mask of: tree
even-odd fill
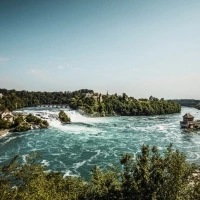
[[[192,188],[191,183],[194,179],[193,173],[197,170],[197,166],[186,161],[186,156],[178,151],[173,149],[171,144],[167,148],[167,152],[162,156],[158,153],[158,149],[154,146],[151,151],[148,145],[142,147],[142,154],[137,156],[135,160],[133,158],[130,154],[123,155],[121,159],[121,164],[124,165],[124,171],[122,174],[122,188],[124,199],[136,199],[140,200],[159,199],[165,200],[172,199],[190,199],[191,195]]]
[[[11,199],[46,199],[89,200],[107,200],[111,199],[122,200],[171,200],[200,199],[200,177],[196,176],[198,167],[197,166],[186,161],[185,155],[177,150],[173,150],[172,145],[168,146],[164,155],[159,153],[157,147],[152,147],[152,150],[148,145],[144,145],[141,150],[141,154],[138,154],[135,159],[129,154],[122,155],[120,162],[122,166],[121,170],[115,166],[109,169],[103,170],[96,166],[92,170],[91,180],[87,181],[76,177],[67,177],[63,178],[61,172],[45,172],[46,167],[41,165],[41,159],[38,155],[34,153],[26,157],[26,162],[21,164],[19,156],[15,156],[10,163],[4,166],[0,167],[0,186],[1,190],[0,195],[0,199],[4,200]]]
[[[17,126],[19,125],[23,122],[24,122],[23,116],[21,115],[20,115],[15,119],[14,123],[16,127]]]

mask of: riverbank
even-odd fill
[[[37,117],[31,114],[26,115],[22,115],[18,114],[17,116],[16,114],[13,122],[7,121],[9,120],[0,119],[1,120],[0,127],[0,136],[7,134],[9,132],[24,132],[33,129],[40,129],[47,128],[49,127],[49,123],[47,121]]]
[[[3,130],[0,130],[0,137],[5,135],[10,131],[7,129]]]

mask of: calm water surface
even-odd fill
[[[60,109],[52,108],[27,108],[23,111],[27,113],[39,114],[45,118],[48,118],[50,125],[49,129],[39,130],[33,130],[22,133],[10,133],[0,139],[0,165],[6,164],[9,160],[17,154],[25,156],[32,152],[40,152],[42,159],[42,164],[47,165],[47,169],[62,171],[64,175],[75,175],[89,178],[91,168],[96,164],[103,168],[109,165],[109,163],[118,163],[122,153],[131,153],[136,154],[140,152],[140,149],[143,144],[149,144],[150,146],[157,145],[162,152],[169,143],[173,143],[174,147],[179,149],[180,151],[185,152],[189,161],[200,164],[200,131],[195,133],[187,133],[180,129],[179,122],[184,114],[188,112],[192,114],[196,119],[200,119],[200,111],[193,108],[182,107],[181,113],[179,114],[145,117],[116,117],[94,118],[88,118],[81,116],[77,111],[68,111],[64,109],[71,118],[73,123],[70,125],[62,125],[56,118]]]

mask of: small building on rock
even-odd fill
[[[183,117],[183,121],[180,121],[180,124],[181,128],[187,128],[196,129],[200,129],[200,120],[194,120],[194,118],[190,113],[186,113]]]
[[[186,113],[183,117],[183,121],[180,121],[180,124],[181,128],[193,128],[195,124],[194,119],[194,118],[190,113]]]
[[[2,112],[0,112],[0,119],[4,119],[10,122],[13,122],[14,120],[14,116],[11,111],[10,111],[7,109],[6,109]]]

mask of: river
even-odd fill
[[[156,145],[161,152],[165,150],[167,145],[173,142],[173,146],[186,154],[188,161],[200,164],[200,131],[191,133],[180,129],[180,121],[185,113],[191,113],[196,119],[200,119],[200,111],[194,108],[182,107],[181,113],[168,115],[154,116],[114,117],[92,118],[88,118],[81,115],[76,111],[71,111],[64,109],[67,114],[71,117],[72,124],[62,125],[56,118],[61,108],[25,108],[23,112],[41,116],[47,119],[50,124],[48,129],[35,130],[19,133],[10,133],[5,136],[0,138],[0,165],[6,164],[17,154],[24,157],[32,152],[39,152],[42,158],[41,163],[47,166],[48,169],[62,172],[64,176],[81,176],[87,179],[90,175],[92,167],[95,165],[105,168],[113,163],[119,163],[121,153],[130,153],[135,154],[140,153],[142,144]]]

